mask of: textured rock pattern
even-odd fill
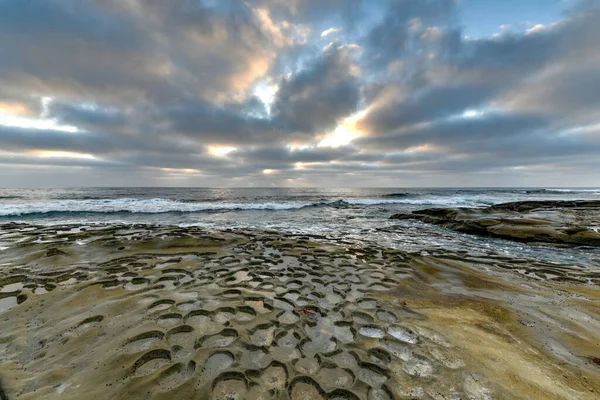
[[[0,254],[2,306],[0,337],[1,355],[0,380],[9,398],[36,399],[196,398],[201,399],[397,399],[404,398],[465,399],[515,398],[515,388],[482,366],[468,350],[472,337],[463,332],[464,321],[474,320],[486,329],[475,332],[510,346],[516,339],[502,325],[510,320],[499,310],[493,320],[480,311],[481,306],[451,304],[463,295],[457,289],[489,287],[519,291],[467,273],[443,260],[412,256],[395,250],[343,247],[325,241],[318,243],[307,237],[287,237],[272,233],[227,231],[208,233],[200,229],[143,226],[39,227],[4,225],[0,239],[9,246]],[[592,398],[585,383],[570,389],[567,379],[572,379],[567,370],[556,372],[546,355],[532,361],[516,349],[516,354],[529,362],[526,369],[566,377],[535,390],[551,399],[572,394],[579,398]],[[441,303],[448,312],[438,315],[441,293],[450,293]],[[457,328],[451,338],[443,331],[445,326]],[[459,278],[438,280],[452,272]],[[523,354],[533,351],[523,343]],[[582,358],[568,361],[584,365]]]

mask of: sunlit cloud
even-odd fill
[[[0,114],[0,125],[31,129],[45,129],[73,133],[80,132],[80,129],[75,126],[59,124],[55,119],[47,119],[31,118],[12,115]]]
[[[333,27],[323,31],[320,36],[323,37],[325,37],[332,34],[339,32],[341,30],[338,28]]]
[[[324,136],[318,143],[318,147],[338,147],[350,144],[355,139],[360,136],[361,136],[362,132],[357,125],[360,120],[366,115],[366,110],[363,110],[343,119],[343,121],[337,126],[333,132]]]
[[[546,26],[542,24],[537,24],[532,27],[526,30],[526,34],[531,34],[543,31],[545,28],[546,30]]]
[[[29,114],[29,109],[24,105],[19,103],[13,102],[0,102],[0,118],[5,115],[19,116],[23,117]]]
[[[208,153],[216,157],[225,157],[230,153],[236,150],[237,149],[236,147],[226,146],[208,146]]]
[[[481,113],[483,112],[476,110],[472,110],[466,110],[461,116],[464,118],[475,118],[483,114]]]
[[[254,10],[255,15],[259,22],[264,32],[270,35],[275,46],[280,47],[292,46],[295,44],[305,44],[311,31],[310,28],[301,24],[295,24],[286,20],[278,21],[274,20],[270,14],[270,11],[266,8],[259,8]]]
[[[305,150],[314,147],[312,145],[304,143],[289,143],[288,145],[287,143],[287,148],[291,151]]]
[[[409,154],[414,153],[421,153],[430,152],[435,150],[435,147],[429,144],[425,144],[423,145],[415,146],[407,148],[404,152]]]
[[[485,117],[486,115],[500,112],[499,108],[498,110],[491,107],[486,107],[484,108],[479,108],[467,109],[460,113],[452,116],[449,118],[450,120],[461,119],[480,119]]]
[[[271,79],[266,79],[257,83],[253,90],[253,94],[261,100],[265,106],[269,115],[271,111],[271,106],[280,87],[277,84],[273,83]]]
[[[200,171],[196,169],[188,168],[160,168],[161,171],[169,173],[186,174],[192,174],[199,173]]]
[[[97,157],[91,154],[74,152],[64,151],[37,150],[32,150],[25,152],[25,155],[43,158],[71,158],[76,159],[95,160],[99,159]]]

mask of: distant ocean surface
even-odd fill
[[[49,225],[61,224],[140,223],[187,226],[195,225],[213,229],[236,228],[248,228],[274,230],[291,233],[316,234],[353,241],[369,242],[410,251],[446,248],[486,254],[490,252],[563,263],[600,266],[600,254],[596,248],[559,249],[545,246],[533,246],[496,239],[482,238],[458,233],[414,221],[393,221],[388,218],[395,213],[433,207],[483,207],[500,203],[525,200],[551,200],[600,199],[600,189],[546,188],[468,188],[415,189],[391,188],[331,189],[315,188],[246,188],[224,189],[198,188],[79,188],[75,189],[0,189],[0,223],[15,222]]]

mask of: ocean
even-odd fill
[[[507,202],[527,200],[551,200],[600,199],[600,188],[434,188],[363,188],[353,189],[300,188],[72,188],[68,189],[0,189],[0,223],[19,222],[42,225],[80,224],[148,224],[190,226],[198,226],[210,229],[256,229],[298,234],[321,235],[329,239],[368,244],[373,243],[412,252],[423,252],[445,249],[483,255],[498,254],[515,258],[536,259],[550,262],[588,267],[600,267],[600,250],[586,247],[568,248],[526,244],[459,233],[415,221],[396,221],[388,218],[395,213],[434,207],[482,207]]]

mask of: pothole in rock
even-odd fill
[[[369,358],[373,363],[384,366],[390,363],[392,360],[391,356],[387,351],[380,348],[373,348],[368,351],[369,357]]]
[[[248,390],[248,382],[246,378],[243,374],[236,372],[224,372],[213,381],[212,390],[214,400],[242,400],[248,398],[246,397]]]
[[[374,364],[368,363],[361,363],[357,372],[358,378],[367,384],[372,387],[378,388],[382,386],[389,378],[389,373],[384,369]]]
[[[81,334],[90,329],[94,327],[104,320],[104,316],[100,315],[98,315],[87,318],[78,324],[74,330],[75,334]]]
[[[414,344],[418,342],[418,336],[411,330],[407,328],[400,326],[390,326],[388,329],[388,334],[395,338],[399,340],[407,343]]]
[[[397,321],[397,319],[395,315],[388,311],[381,310],[377,311],[376,315],[381,321],[389,323],[393,323]]]
[[[273,360],[267,349],[251,345],[242,345],[243,350],[240,361],[241,365],[245,368],[250,369],[259,369],[264,368]]]
[[[339,367],[348,369],[353,370],[357,368],[359,363],[359,357],[353,352],[339,351],[329,357],[332,362]]]
[[[224,324],[234,318],[236,312],[234,308],[228,307],[223,307],[218,309],[213,312],[213,317],[214,321],[220,324]]]
[[[171,306],[175,304],[174,300],[167,299],[163,299],[154,302],[148,307],[148,311],[149,313],[153,313],[167,310],[171,308]]]
[[[285,366],[282,364],[277,362],[273,362],[261,373],[257,380],[264,389],[269,390],[274,390],[283,391],[286,386],[287,378],[288,375]]]
[[[251,333],[250,339],[252,344],[260,347],[265,346],[269,346],[273,340],[275,328],[275,326],[270,324],[261,324],[254,328],[254,329]]]
[[[135,353],[149,349],[157,346],[161,342],[164,337],[164,333],[160,331],[148,331],[142,333],[127,340],[123,346],[123,351],[126,353]]]
[[[257,317],[257,313],[252,307],[246,306],[239,306],[241,307],[237,307],[235,317],[236,320],[242,322],[247,322],[252,320]]]
[[[325,367],[321,368],[316,377],[317,381],[324,387],[351,387],[354,381],[354,375],[351,370],[347,370],[339,368],[333,366],[331,367]]]
[[[312,379],[308,377],[299,377],[294,379],[289,388],[289,395],[291,400],[325,400],[326,396],[325,391],[321,388],[317,382]]]
[[[352,317],[353,321],[358,324],[369,324],[374,322],[374,318],[370,315],[362,312],[353,312]]]
[[[181,385],[191,378],[194,373],[195,369],[195,362],[190,360],[187,364],[179,363],[173,365],[166,370],[161,373],[158,378],[158,383],[163,391],[168,391],[173,389]]]
[[[294,367],[300,374],[311,375],[316,374],[320,367],[320,361],[315,357],[305,357],[298,360],[294,363]]]
[[[366,337],[373,338],[382,338],[385,336],[385,332],[383,329],[376,325],[365,325],[361,327],[360,327],[358,331],[361,335]]]
[[[209,348],[226,347],[230,345],[238,338],[238,334],[236,330],[232,329],[224,329],[219,333],[211,336],[205,337],[200,339],[197,347]]]
[[[155,349],[146,353],[139,358],[134,364],[132,368],[133,372],[133,376],[137,377],[149,375],[171,362],[171,355],[169,351],[164,349]]]
[[[193,310],[197,308],[197,304],[193,301],[187,301],[189,302],[184,302],[177,304],[176,308],[180,311],[184,312],[188,312]]]
[[[127,290],[139,290],[144,288],[147,287],[150,281],[144,278],[133,278],[133,279],[125,284],[124,287]]]
[[[184,348],[192,347],[195,339],[194,328],[188,325],[181,325],[171,329],[167,332],[166,337],[168,341],[171,345],[175,345],[180,346]]]
[[[354,342],[355,336],[355,332],[351,322],[339,321],[334,324],[334,335],[341,343],[348,344]]]
[[[211,380],[215,378],[218,374],[227,369],[233,364],[234,360],[234,356],[231,352],[225,351],[219,351],[212,354],[205,360],[202,371],[200,373],[200,382],[206,382]]]
[[[160,315],[157,319],[156,321],[159,326],[164,327],[172,327],[180,323],[182,318],[181,314],[174,313],[170,313],[168,314]]]
[[[297,314],[291,311],[285,311],[278,314],[277,318],[278,322],[279,322],[284,325],[289,325],[297,323],[300,319]]]
[[[17,300],[17,296],[8,296],[10,297],[1,298],[0,301],[0,312],[6,311],[12,308],[18,304]]]
[[[367,400],[394,400],[394,398],[390,391],[385,388],[371,388],[368,392]],[[451,399],[461,399],[458,397],[454,397]]]
[[[430,361],[425,358],[424,356],[415,355],[407,360],[403,367],[404,370],[410,375],[418,377],[428,377],[432,375],[433,371],[433,367]]]
[[[1,290],[0,288],[0,293],[5,293],[19,291],[23,289],[24,287],[24,283],[22,282],[17,282],[15,283],[3,285]]]
[[[413,355],[413,353],[409,346],[404,343],[395,339],[385,338],[380,341],[380,345],[386,350],[394,356],[398,358],[403,361],[409,360]]]
[[[374,309],[378,306],[378,304],[376,300],[372,299],[364,298],[366,299],[362,299],[357,302],[358,306],[361,308],[369,310]]]

